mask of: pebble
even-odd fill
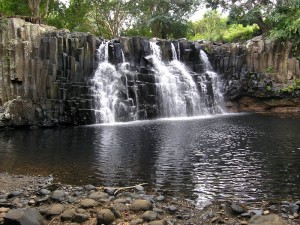
[[[97,189],[94,187],[96,186],[94,186],[90,184],[88,186],[87,184],[84,188],[89,191]]]
[[[9,208],[1,207],[0,208],[0,213],[7,213],[10,209]]]
[[[51,191],[46,189],[41,189],[41,191],[40,189],[38,193],[41,195],[50,195],[51,193]]]
[[[57,190],[53,192],[51,197],[53,200],[62,201],[64,200],[66,195],[65,193],[66,192],[61,190]]]
[[[104,199],[108,199],[110,197],[107,193],[103,192],[94,192],[90,194],[89,197],[91,199],[97,200]]]
[[[105,224],[105,225],[113,223],[115,221],[115,217],[111,210],[109,209],[102,209],[102,210],[98,212],[97,217],[97,224]]]
[[[170,213],[174,213],[178,210],[176,206],[172,205],[167,207],[169,208],[168,209]]]
[[[246,212],[244,208],[241,204],[237,203],[234,203],[234,201],[231,205],[231,211],[232,209],[233,213],[238,214],[242,214]]]
[[[270,213],[270,211],[268,210],[266,210],[262,213],[265,215],[271,214]]]
[[[152,204],[149,200],[139,199],[137,200],[135,200],[132,204],[130,208],[133,211],[144,211],[151,210],[153,208]]]
[[[68,209],[66,210],[65,210],[61,216],[62,220],[65,220],[63,221],[68,220],[72,220],[73,216],[74,218],[75,213],[76,213],[74,209]]]
[[[92,208],[97,206],[98,204],[95,200],[91,199],[85,199],[83,200],[82,200],[80,204],[82,206],[80,207],[87,208]]]
[[[168,225],[167,221],[165,220],[155,220],[157,221],[152,221],[147,224],[149,225]]]
[[[141,217],[143,220],[148,221],[152,221],[156,219],[157,219],[157,213],[156,213],[152,211],[147,211],[143,213]]]
[[[165,197],[161,195],[157,197],[156,200],[160,202],[160,201],[164,201],[165,199]]]
[[[88,220],[89,218],[89,216],[85,214],[75,214],[73,218],[73,221],[78,223],[82,223]]]
[[[47,213],[48,216],[52,216],[59,215],[63,212],[64,208],[65,207],[61,204],[55,204],[51,206],[50,207],[50,208],[48,212]]]

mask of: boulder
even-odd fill
[[[97,225],[103,225],[101,224],[107,225],[111,224],[115,221],[115,217],[113,213],[110,209],[102,209],[102,210],[98,212],[97,217]]]
[[[286,222],[277,215],[273,214],[269,214],[271,215],[259,216],[256,215],[251,218],[249,222],[249,225],[289,225]]]
[[[40,213],[36,209],[32,208],[23,208],[21,209],[14,209],[9,211],[4,218],[4,225],[42,225],[43,218],[42,217]]]
[[[151,210],[153,208],[152,203],[148,200],[140,199],[136,199],[138,200],[135,200],[132,204],[130,208],[133,211],[144,211]]]

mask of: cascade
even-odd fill
[[[200,79],[200,83],[201,91],[205,99],[206,105],[207,105],[209,109],[209,113],[212,114],[224,113],[225,111],[224,109],[223,96],[220,90],[220,86],[217,73],[213,71],[211,64],[206,54],[203,50],[200,50],[200,58],[203,64],[204,72],[201,77],[199,75],[198,79]]]
[[[109,63],[108,47],[109,43],[107,42],[102,42],[98,50],[98,54],[99,62],[98,67],[91,82],[93,83],[92,90],[95,101],[95,117],[96,123],[113,123],[122,120],[126,121],[129,120],[133,120],[129,117],[135,117],[132,114],[132,109],[135,107],[130,107],[130,103],[132,103],[128,97],[127,78],[118,71],[115,66]],[[121,71],[125,71],[126,66],[124,54],[122,54],[123,62],[120,67]]]
[[[160,117],[164,118],[169,117],[178,117],[195,116],[222,113],[223,111],[222,103],[223,99],[219,87],[217,75],[213,70],[211,65],[205,52],[201,50],[199,54],[202,63],[203,73],[201,74],[193,72],[185,66],[185,64],[179,60],[180,54],[178,52],[180,48],[171,43],[172,60],[164,62],[162,58],[162,54],[160,46],[154,41],[149,41],[150,53],[145,59],[149,61],[149,65],[145,68],[146,73],[136,70],[132,63],[126,62],[125,55],[121,47],[115,48],[113,43],[106,42],[102,42],[97,50],[99,62],[92,81],[92,92],[94,96],[95,114],[96,123],[112,123],[120,121],[130,121],[138,119],[143,119]],[[115,64],[110,63],[110,58],[116,55],[121,56],[118,60],[113,60]],[[119,51],[112,54],[111,50]]]

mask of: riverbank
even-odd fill
[[[119,188],[97,187],[91,185],[79,186],[65,185],[53,182],[53,177],[38,177],[0,173],[0,224],[94,224],[101,224],[132,225],[139,224],[160,225],[182,224],[186,225],[199,224],[239,224],[243,225],[250,224],[254,225],[273,224],[282,225],[289,224],[293,225],[300,224],[299,213],[300,201],[294,203],[290,202],[283,202],[271,203],[263,201],[259,203],[243,203],[232,201],[207,202],[206,207],[200,208],[194,205],[190,201],[167,195],[163,192],[152,189],[145,184],[128,187]]]

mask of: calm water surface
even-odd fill
[[[20,130],[0,130],[0,171],[7,171],[11,173],[53,175],[61,182],[75,184],[88,184],[114,186],[126,186],[143,182],[149,183],[155,187],[166,189],[172,193],[195,199],[200,202],[207,199],[230,198],[236,198],[248,201],[270,198],[281,199],[291,198],[300,200],[300,119],[286,118],[271,116],[244,114],[197,118],[186,120],[160,120],[111,125],[100,125],[54,129]]]

